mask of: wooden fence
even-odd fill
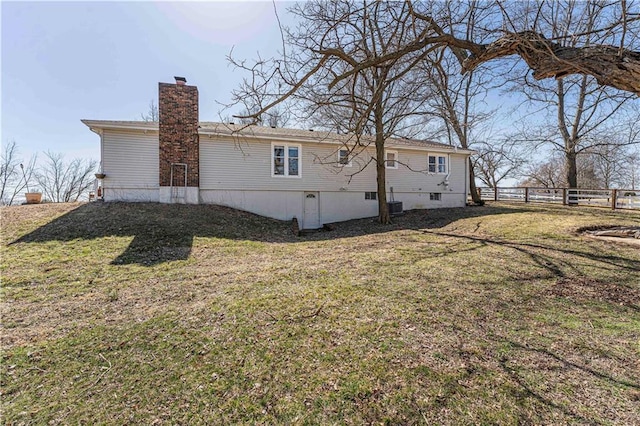
[[[597,207],[602,207],[614,209],[640,209],[640,190],[620,189],[581,189],[557,188],[512,187],[497,188],[479,187],[478,192],[483,200],[528,202],[551,203],[566,205],[575,205]]]

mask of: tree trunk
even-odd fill
[[[566,177],[569,188],[578,188],[577,175],[577,167],[576,154],[574,149],[565,153],[566,159],[565,157],[566,171]]]
[[[385,149],[384,116],[383,91],[381,87],[377,87],[374,94],[375,104],[373,111],[375,123],[375,137],[376,159],[377,191],[378,200],[379,220],[380,224],[388,224],[392,222],[390,216],[386,196],[386,172]],[[383,76],[377,76],[378,84],[386,78],[386,70],[383,70]]]
[[[475,182],[475,176],[473,164],[471,160],[471,158],[468,159],[469,165],[469,171],[470,187],[469,185],[472,200],[476,204],[482,204],[481,196],[480,195],[477,190],[477,188]]]
[[[578,205],[577,195],[577,191],[574,190],[577,189],[577,165],[575,149],[565,152],[565,156],[566,178],[568,185],[570,189],[568,192],[569,196],[568,203],[570,205]]]
[[[377,192],[379,216],[379,222],[382,224],[387,224],[391,223],[389,211],[386,196],[386,169],[384,143],[384,135],[380,133],[376,135],[376,156]]]

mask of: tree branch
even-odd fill
[[[594,45],[586,47],[570,47],[564,46],[547,39],[541,34],[530,31],[515,33],[510,33],[489,44],[482,46],[481,54],[473,54],[463,62],[462,73],[473,70],[479,65],[494,59],[516,54],[520,56],[533,71],[534,78],[538,80],[551,77],[560,78],[570,74],[591,75],[600,85],[608,86],[640,95],[640,52],[631,51],[623,48],[604,45]]]

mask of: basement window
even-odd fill
[[[447,174],[447,157],[438,155],[428,155],[428,169],[429,173]]]
[[[300,145],[284,144],[278,144],[274,143],[272,146],[272,176],[296,177],[300,177],[301,172],[300,167],[300,163],[301,149]]]
[[[433,201],[441,201],[441,198],[442,194],[440,193],[430,193],[430,200]]]
[[[365,192],[365,200],[377,200],[377,192]]]

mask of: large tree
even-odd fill
[[[566,108],[565,86],[580,87],[583,93],[590,93],[593,87],[612,96],[636,98],[640,93],[640,53],[638,49],[640,22],[636,1],[611,2],[591,1],[540,2],[534,1],[504,3],[498,0],[460,4],[453,9],[450,2],[354,3],[343,1],[323,2],[315,0],[293,9],[300,19],[302,31],[291,33],[287,43],[283,43],[283,56],[271,62],[261,61],[259,67],[244,67],[252,71],[250,87],[269,95],[252,117],[257,117],[285,100],[296,96],[312,81],[324,83],[329,91],[346,84],[359,81],[372,73],[399,80],[406,78],[412,69],[426,66],[437,49],[449,49],[456,59],[462,72],[477,71],[479,65],[507,56],[518,55],[523,59],[531,73],[519,77],[523,83],[529,74],[536,80],[556,77],[558,111]],[[575,174],[571,167],[575,154],[570,146],[577,140],[583,140],[581,120],[591,115],[577,94],[574,113],[558,112],[560,123],[558,127],[565,141],[572,140],[565,148],[567,176]],[[383,88],[379,85],[367,111],[374,116],[376,103],[382,99]],[[384,73],[402,63],[401,71],[390,77]],[[604,116],[593,117],[592,123],[608,119]],[[369,41],[375,42],[379,48],[371,50]],[[483,9],[480,17],[472,13],[479,8]],[[568,123],[567,115],[579,119]],[[482,31],[469,31],[471,24]],[[399,29],[402,36],[398,37],[392,32]],[[614,88],[615,94],[602,88]],[[317,31],[303,31],[311,27]],[[577,186],[568,178],[570,186]]]
[[[487,44],[474,39],[456,36],[446,24],[450,19],[448,2],[408,2],[411,6],[407,16],[400,17],[422,29],[412,42],[387,55],[354,65],[354,70],[376,65],[403,55],[432,48],[436,45],[467,51],[468,55],[459,55],[462,71],[467,72],[486,62],[513,55],[519,55],[531,70],[535,79],[560,78],[573,74],[594,77],[601,86],[608,86],[640,96],[640,55],[638,41],[640,30],[640,15],[637,1],[608,2],[593,0],[582,2],[569,0],[548,2],[532,1],[516,2],[488,1],[480,2],[484,7],[492,10],[480,24],[486,32],[500,35]],[[571,26],[562,28],[566,9],[581,10],[581,14],[572,14]],[[558,29],[561,35],[548,35],[549,27]],[[597,13],[601,18],[592,26],[593,13]],[[460,20],[457,25],[466,25],[465,20]],[[338,74],[336,81],[344,76]],[[335,54],[328,50],[324,54]]]
[[[345,145],[351,158],[364,153],[370,144],[375,152],[371,158],[376,168],[379,221],[387,224],[390,220],[387,204],[385,142],[392,136],[407,135],[415,117],[421,115],[427,95],[426,85],[420,79],[416,64],[426,57],[427,52],[406,55],[353,73],[346,71],[354,64],[383,56],[390,52],[396,51],[415,37],[415,29],[401,18],[410,9],[407,3],[385,2],[360,3],[311,1],[294,6],[289,11],[300,18],[300,25],[294,30],[287,33],[289,53],[269,67],[245,67],[253,73],[234,94],[238,102],[245,103],[247,99],[265,101],[274,87],[290,89],[283,94],[277,90],[271,105],[264,106],[254,101],[252,110],[256,112],[238,118],[257,120],[276,104],[287,98],[324,128],[354,135]],[[343,72],[345,77],[333,83],[336,72]],[[322,53],[328,49],[337,53],[333,56]],[[244,67],[243,63],[236,61],[237,66]],[[369,161],[360,165],[366,167]]]

